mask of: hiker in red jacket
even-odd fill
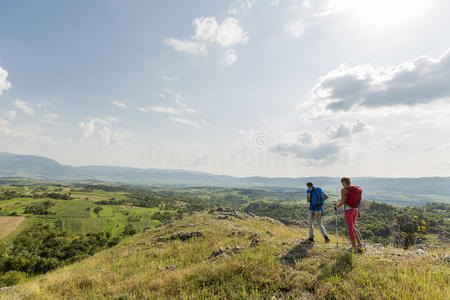
[[[358,215],[358,210],[361,199],[362,190],[359,187],[351,185],[351,179],[347,177],[341,178],[341,183],[343,187],[341,190],[341,199],[340,203],[335,206],[335,210],[336,209],[344,205],[344,216],[352,246],[351,251],[355,250],[362,253],[362,245],[359,237],[356,231],[354,226],[356,222]]]

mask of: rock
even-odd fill
[[[254,237],[259,237],[259,233],[257,232],[253,232],[249,231],[250,236],[249,239],[256,238]]]
[[[445,263],[450,264],[450,255],[446,254],[442,256],[442,258]]]
[[[274,234],[268,230],[267,229],[266,234],[273,236],[274,236]]]
[[[168,265],[167,267],[166,265],[166,270],[172,270],[176,269],[176,266],[172,265]]]
[[[223,216],[218,216],[217,219],[229,219],[229,216],[227,215]]]
[[[396,247],[407,249],[410,246],[414,244],[415,235],[417,232],[418,226],[415,220],[408,215],[404,214],[395,217],[391,230],[391,243]]]
[[[157,270],[160,271],[162,270],[162,267],[161,266],[157,266]]]
[[[418,238],[417,236],[414,240],[414,245],[422,244],[423,242],[427,240],[427,238],[418,236]]]
[[[227,208],[217,207],[218,208],[213,208],[209,210],[209,213],[213,214],[216,213],[226,216],[234,217],[239,219],[243,219],[243,218],[235,209],[231,208]],[[223,219],[223,218],[224,217],[220,218]]]
[[[416,250],[416,253],[420,255],[426,254],[425,253],[425,251],[424,250],[419,248],[419,249]]]
[[[209,258],[208,259],[215,261],[219,256],[228,255],[230,256],[236,254],[246,247],[239,245],[232,246],[228,245],[225,249],[224,251],[222,247],[221,247],[216,251],[217,250],[212,250],[212,252]]]
[[[178,239],[182,241],[186,241],[187,240],[195,237],[199,237],[203,235],[202,232],[197,231],[195,232],[183,232],[172,235],[171,236],[167,238],[163,238],[161,237],[156,239],[156,241],[161,242],[167,241],[170,240],[176,240]]]
[[[255,217],[257,216],[253,213],[251,212],[247,214],[251,216],[251,217]]]
[[[243,236],[246,234],[242,231],[236,230],[237,231],[232,231],[231,234],[231,236]]]
[[[374,246],[378,249],[382,248],[382,244],[378,243]]]
[[[258,237],[255,237],[251,238],[250,248],[251,247],[253,247],[259,244],[260,240],[260,238]]]
[[[148,226],[143,229],[143,233],[144,233],[150,229],[151,229],[151,226]]]

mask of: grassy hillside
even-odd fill
[[[419,254],[414,251],[369,247],[367,253],[362,255],[352,255],[342,248],[336,249],[334,236],[331,244],[317,243],[313,245],[302,240],[307,237],[306,228],[285,226],[269,218],[241,215],[242,219],[235,213],[208,213],[204,211],[184,216],[181,220],[177,220],[125,239],[112,248],[102,251],[83,261],[31,279],[23,284],[0,291],[0,299],[156,299],[219,299],[266,298],[307,299],[446,299],[450,291],[450,267],[442,258],[445,250],[436,250]]]
[[[63,223],[63,230],[76,234],[86,234],[90,232],[107,232],[112,235],[119,235],[128,223],[132,223],[138,230],[151,226],[157,225],[160,221],[152,217],[155,212],[166,212],[175,213],[174,209],[163,209],[158,206],[158,202],[154,201],[143,207],[128,205],[123,205],[119,202],[112,205],[102,205],[101,201],[123,201],[130,198],[130,190],[122,189],[114,185],[109,187],[101,186],[97,189],[90,185],[88,191],[84,186],[73,186],[29,185],[12,186],[4,185],[0,187],[0,216],[6,221],[0,222],[1,238],[7,235],[14,224],[18,224],[25,219],[25,223],[29,225],[38,219],[45,223],[52,224],[59,220]],[[100,212],[95,213],[96,207]]]

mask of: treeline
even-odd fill
[[[89,233],[85,235],[76,236],[63,230],[61,221],[57,221],[55,225],[45,224],[38,220],[35,224],[22,232],[9,244],[0,244],[0,287],[15,284],[26,277],[45,273],[63,265],[69,264],[88,257],[101,250],[116,245],[119,241],[120,237],[112,237],[108,234],[98,233]],[[131,227],[126,229],[132,231]]]
[[[66,200],[70,200],[71,198],[71,193],[61,193],[54,191],[56,192],[39,192],[35,190],[34,189],[30,196],[30,194],[23,193],[11,190],[5,190],[0,193],[0,200],[9,200],[15,198],[32,198],[36,199],[45,198],[49,198],[57,200],[57,199]]]
[[[396,215],[406,214],[418,220],[423,221],[420,228],[424,232],[437,233],[439,228],[443,228],[450,233],[449,215],[450,217],[450,204],[442,203],[429,203],[421,207],[400,207],[378,202],[363,201],[360,208],[360,214],[358,218],[358,224],[362,235],[365,240],[377,243],[388,244],[390,241],[392,223]],[[253,213],[260,216],[266,216],[278,219],[286,219],[307,221],[309,208],[307,203],[290,204],[288,203],[275,203],[260,201],[248,204],[243,210],[248,213]],[[323,223],[329,232],[335,232],[335,213],[332,205],[325,202]],[[342,208],[338,212],[338,231],[341,236],[347,236],[347,231]]]
[[[49,201],[43,201],[45,202],[35,203],[31,205],[27,205],[25,208],[24,213],[26,214],[43,215],[47,215],[51,213],[47,209],[55,205],[53,202]]]

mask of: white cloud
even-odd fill
[[[298,37],[302,36],[307,28],[317,23],[319,17],[324,17],[344,12],[347,8],[348,4],[348,0],[316,0],[312,1],[308,0],[302,1],[290,1],[288,5],[288,9],[292,15],[291,20],[284,25],[284,31],[293,37]]]
[[[149,110],[143,107],[138,107],[137,110],[143,112],[148,113],[149,111]]]
[[[200,122],[194,120],[184,119],[186,118],[174,117],[170,117],[169,120],[175,122],[185,124],[193,127],[200,128],[201,126]]]
[[[166,107],[158,106],[151,106],[146,108],[150,111],[151,111],[163,113],[175,115],[177,115],[181,113],[181,111],[176,108],[170,106]]]
[[[50,104],[50,102],[48,101],[39,101],[36,105],[36,107],[40,108],[44,108],[49,106]]]
[[[294,37],[298,37],[304,34],[305,30],[305,29],[307,25],[299,21],[291,21],[285,25],[285,29],[288,33],[290,35]]]
[[[192,54],[202,54],[206,53],[207,49],[206,47],[203,43],[199,42],[184,40],[180,40],[173,38],[169,38],[165,40],[166,44],[172,47],[177,51],[180,52],[184,52]]]
[[[229,66],[235,63],[237,59],[237,56],[234,50],[232,49],[228,49],[223,57],[219,60],[219,64],[223,65],[224,66]]]
[[[110,126],[105,126],[99,130],[100,137],[103,145],[108,146],[118,144],[124,144],[126,140],[130,135],[126,132],[116,131],[111,130]]]
[[[30,116],[34,116],[34,110],[29,106],[29,102],[16,99],[13,103],[16,108],[23,111],[25,113]]]
[[[105,118],[92,118],[84,122],[80,122],[79,127],[82,132],[82,137],[86,139],[97,136],[101,142],[101,144],[107,146],[115,144],[123,144],[128,137],[130,137],[130,133],[118,130],[111,129],[111,127],[119,121],[115,116],[110,116]],[[101,127],[97,125],[102,125]]]
[[[318,17],[322,17],[340,13],[346,10],[349,2],[349,0],[328,0],[322,1],[324,0],[320,1],[314,1],[316,5],[315,8],[314,16]]]
[[[220,25],[217,21],[215,17],[201,17],[194,20],[195,30],[195,34],[194,38],[198,40],[202,40],[217,44],[228,48],[240,43],[246,43],[248,40],[248,34],[240,27],[237,19],[233,18],[226,18]]]
[[[324,140],[320,140],[310,141],[306,142],[301,140],[294,142],[279,142],[269,147],[269,151],[271,151],[285,156],[290,155],[294,155],[298,160],[302,160],[306,163],[315,163],[319,164],[330,163],[336,161],[341,151],[343,146],[338,143]],[[306,132],[307,136],[313,133]]]
[[[127,107],[125,103],[121,102],[115,100],[115,101],[112,102],[112,104],[120,108],[125,109],[127,108],[125,107]]]
[[[173,77],[165,75],[163,75],[162,78],[165,82],[170,83],[178,80],[178,77]]]
[[[109,116],[105,118],[105,120],[112,123],[116,123],[118,122],[118,118],[114,116]]]
[[[6,120],[0,117],[0,132],[4,134],[9,134],[11,131],[11,127],[10,123]]]
[[[8,117],[11,121],[12,120],[14,119],[16,115],[16,111],[14,110],[8,110],[10,111],[5,111],[4,114],[4,116]]]
[[[446,101],[450,100],[450,49],[437,59],[433,59],[423,56],[392,67],[376,67],[369,65],[359,65],[352,67],[343,65],[323,76],[311,91],[312,100],[322,112],[327,111],[333,112],[340,111],[348,111],[356,109],[402,106],[412,107],[421,104],[428,104],[440,100]]]
[[[94,132],[96,128],[95,124],[96,120],[97,119],[92,119],[90,120],[85,122],[81,122],[79,125],[79,127],[82,131],[82,136],[85,138],[89,138]]]
[[[196,113],[196,110],[193,109],[183,102],[183,97],[182,93],[176,92],[172,92],[173,96],[174,96],[175,106],[153,106],[141,107],[137,109],[143,112],[150,112],[150,111],[168,114],[173,115],[181,115],[185,113]]]
[[[0,67],[0,95],[4,92],[2,91],[7,91],[12,86],[10,82],[7,80],[8,74],[8,72],[4,69]]]
[[[256,1],[257,0],[234,0],[232,4],[230,6],[227,13],[235,15],[241,13],[246,13],[250,10],[251,10]]]
[[[55,145],[56,143],[54,139],[46,135],[46,129],[37,123],[21,123],[16,126],[14,126],[4,119],[0,118],[0,137],[4,138],[13,139],[16,141],[14,142],[23,141],[27,143],[27,144],[31,141],[39,141],[44,143],[48,145]]]
[[[329,164],[334,162],[339,159],[342,151],[343,150],[349,147],[349,142],[353,136],[369,130],[370,127],[364,122],[360,120],[358,120],[352,123],[347,123],[339,124],[338,126],[329,128],[324,132],[310,132],[306,131],[294,132],[289,132],[284,135],[281,140],[270,147],[269,150],[282,155],[294,155],[298,160],[302,160],[307,164]]]

